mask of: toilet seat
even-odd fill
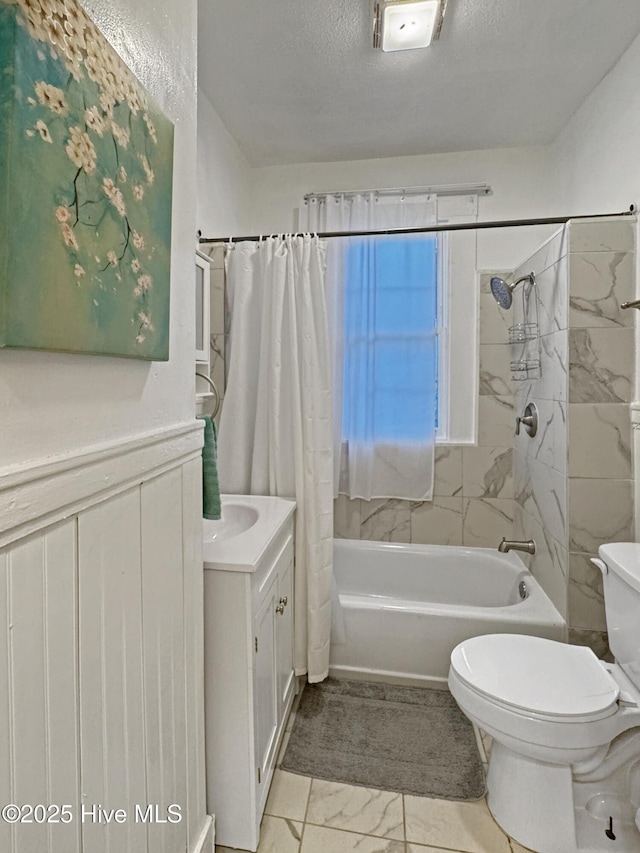
[[[458,645],[452,653],[451,666],[459,680],[469,689],[494,704],[516,714],[559,723],[587,722],[602,719],[616,712],[620,688],[589,647],[569,645],[533,636],[508,634],[494,634],[474,637]]]

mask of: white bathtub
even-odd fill
[[[511,632],[565,640],[565,621],[515,552],[501,554],[494,549],[334,540],[334,568],[340,606],[335,607],[330,663],[331,674],[341,677],[416,683],[446,682],[451,651],[460,642],[475,635]],[[524,581],[527,598],[521,598],[520,585]]]

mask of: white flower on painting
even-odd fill
[[[152,185],[154,178],[154,173],[150,166],[146,156],[144,155],[139,155],[139,158],[145,172],[147,179],[148,184]]]
[[[126,170],[123,166],[121,166],[118,171],[118,175],[119,179],[123,183],[127,181],[127,177],[128,177]]]
[[[30,105],[35,106],[37,103],[35,99],[31,97],[29,97],[28,96],[27,101]]]
[[[36,132],[31,129],[27,129],[25,132],[26,136],[30,138],[34,137]]]
[[[35,126],[41,137],[45,141],[52,144],[53,140],[50,134],[47,126],[44,121],[38,120]]]
[[[139,260],[136,258],[134,258],[131,263],[131,268],[133,272],[137,274],[140,271],[141,267]]]
[[[141,184],[135,183],[133,190],[133,194],[136,201],[142,201],[144,196],[144,188]]]
[[[64,241],[66,245],[76,250],[79,248],[78,242],[72,228],[66,222],[61,224],[61,229]]]
[[[93,106],[89,109],[85,110],[84,117],[88,128],[96,133],[100,137],[102,137],[107,127],[106,123],[103,118],[98,109],[97,106]]]
[[[133,243],[136,248],[140,250],[144,249],[145,245],[144,237],[136,231],[134,229],[133,234]]]
[[[129,108],[134,115],[138,113],[141,107],[141,102],[137,87],[133,83],[133,81],[128,81],[125,91],[125,95]]]
[[[88,174],[92,174],[96,168],[96,164],[97,154],[92,142],[87,133],[77,126],[69,128],[71,135],[66,147],[66,151],[68,156],[75,165],[83,169]]]
[[[86,27],[83,13],[77,3],[66,0],[63,4],[64,28],[67,35],[68,42],[78,48],[82,49],[86,48],[86,44],[85,31]]]
[[[141,324],[141,327],[150,331],[154,330],[149,314],[142,311],[138,313],[138,318]]]
[[[153,141],[153,142],[157,144],[157,137],[155,127],[148,114],[144,112],[143,117],[149,133]]]
[[[113,120],[111,123],[111,128],[113,135],[117,142],[121,147],[126,149],[128,145],[130,137],[130,133],[125,129],[121,127]]]
[[[80,278],[85,276],[86,275],[86,271],[84,269],[81,265],[76,263],[74,269],[74,273],[76,277]]]
[[[40,5],[44,17],[49,17],[57,13],[58,14],[63,11],[63,4],[58,1],[60,0],[40,0]]]
[[[34,87],[36,96],[39,102],[58,115],[65,115],[68,111],[68,105],[65,99],[63,91],[59,88],[47,83],[44,81],[39,81]]]
[[[64,49],[65,43],[65,31],[60,21],[54,17],[45,17],[43,21],[43,27],[48,38],[52,45],[58,45]]]
[[[82,69],[84,54],[81,45],[71,37],[65,33],[64,42],[62,46],[64,55],[63,60],[68,71],[70,71],[76,80],[81,80],[84,75]]]
[[[150,275],[146,274],[141,274],[138,278],[136,287],[133,292],[136,297],[138,297],[147,292],[151,289],[152,285],[152,279]]]
[[[103,178],[103,190],[110,202],[116,209],[120,216],[124,217],[126,214],[126,207],[122,193],[111,178]]]
[[[25,2],[20,2],[25,16],[28,30],[30,35],[37,40],[42,41],[46,41],[47,37],[46,31],[43,25],[42,14],[38,3],[37,9],[33,9]]]
[[[115,100],[112,95],[105,92],[103,92],[100,96],[99,100],[102,108],[105,114],[111,119],[113,116],[113,109],[115,105]],[[89,59],[88,57],[86,61],[88,63]]]
[[[115,251],[111,250],[110,249],[107,253],[107,258],[111,266],[115,266],[114,267],[118,265],[118,259]]]
[[[70,209],[66,206],[61,205],[56,208],[55,215],[58,222],[63,223],[67,222],[71,219],[72,213]]]
[[[140,344],[144,342],[145,338],[145,336],[141,334],[138,334],[136,337],[136,343]]]

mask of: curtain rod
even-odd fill
[[[387,229],[379,230],[354,231],[316,232],[300,232],[289,236],[301,236],[305,233],[311,233],[319,239],[342,237],[373,236],[391,236],[398,235],[471,230],[480,230],[503,227],[515,227],[554,224],[566,224],[569,220],[608,218],[612,217],[631,216],[637,214],[636,205],[632,203],[628,211],[615,213],[529,219],[490,221],[470,223],[456,223],[416,228]],[[270,235],[258,235],[235,237],[202,238],[198,230],[198,243],[222,243],[257,242]]]
[[[352,197],[360,195],[368,195],[372,194],[377,196],[398,195],[411,196],[415,195],[434,194],[440,196],[477,195],[488,195],[492,193],[491,186],[485,183],[477,183],[473,184],[459,184],[435,185],[388,188],[315,192],[305,194],[303,198],[305,202],[313,198],[320,198],[330,196]]]

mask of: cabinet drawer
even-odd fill
[[[254,612],[260,606],[273,579],[293,558],[293,535],[289,526],[283,533],[282,538],[279,538],[271,560],[265,560],[263,565],[254,575],[252,579],[252,596]]]

